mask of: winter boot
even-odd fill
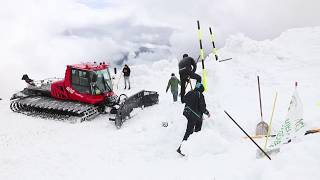
[[[176,150],[180,155],[184,156],[186,155],[182,153],[181,150],[181,146],[178,146],[180,147]]]

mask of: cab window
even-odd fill
[[[88,71],[84,71],[75,69],[72,69],[71,72],[71,83],[74,89],[81,93],[90,93],[90,88],[89,73]]]

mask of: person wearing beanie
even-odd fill
[[[206,107],[205,99],[203,94],[204,90],[204,86],[200,83],[197,83],[194,90],[189,91],[184,97],[185,105],[183,113],[183,115],[188,119],[186,131],[183,138],[183,141],[186,141],[193,132],[197,132],[201,131],[203,119],[203,114],[206,114],[210,118],[210,114]],[[177,150],[177,152],[183,155],[181,151],[181,144]]]
[[[197,83],[201,83],[201,76],[195,73],[197,66],[195,60],[191,57],[188,56],[188,54],[184,54],[183,57],[183,59],[179,62],[178,67],[179,65],[179,72],[181,84],[181,89],[180,94],[181,98],[181,102],[184,103],[184,98],[186,86],[186,82],[190,81],[190,79],[196,79]]]
[[[173,96],[173,101],[175,102],[177,101],[178,93],[178,87],[180,84],[180,80],[176,77],[174,73],[173,74],[172,72],[171,77],[168,82],[167,88],[166,89],[166,93],[168,90],[170,86],[171,88],[171,92]]]

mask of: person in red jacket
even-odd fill
[[[124,76],[125,89],[124,87],[125,90],[127,87],[127,83],[128,85],[128,89],[130,89],[131,88],[130,83],[130,79],[129,79],[131,71],[127,64],[126,63],[122,71]]]

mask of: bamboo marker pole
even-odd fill
[[[276,95],[274,99],[272,112],[269,124],[268,131],[266,138],[265,144],[264,147],[265,152],[266,151],[268,139],[270,135],[271,131],[272,122],[275,108],[276,103],[278,94],[276,91]]]

